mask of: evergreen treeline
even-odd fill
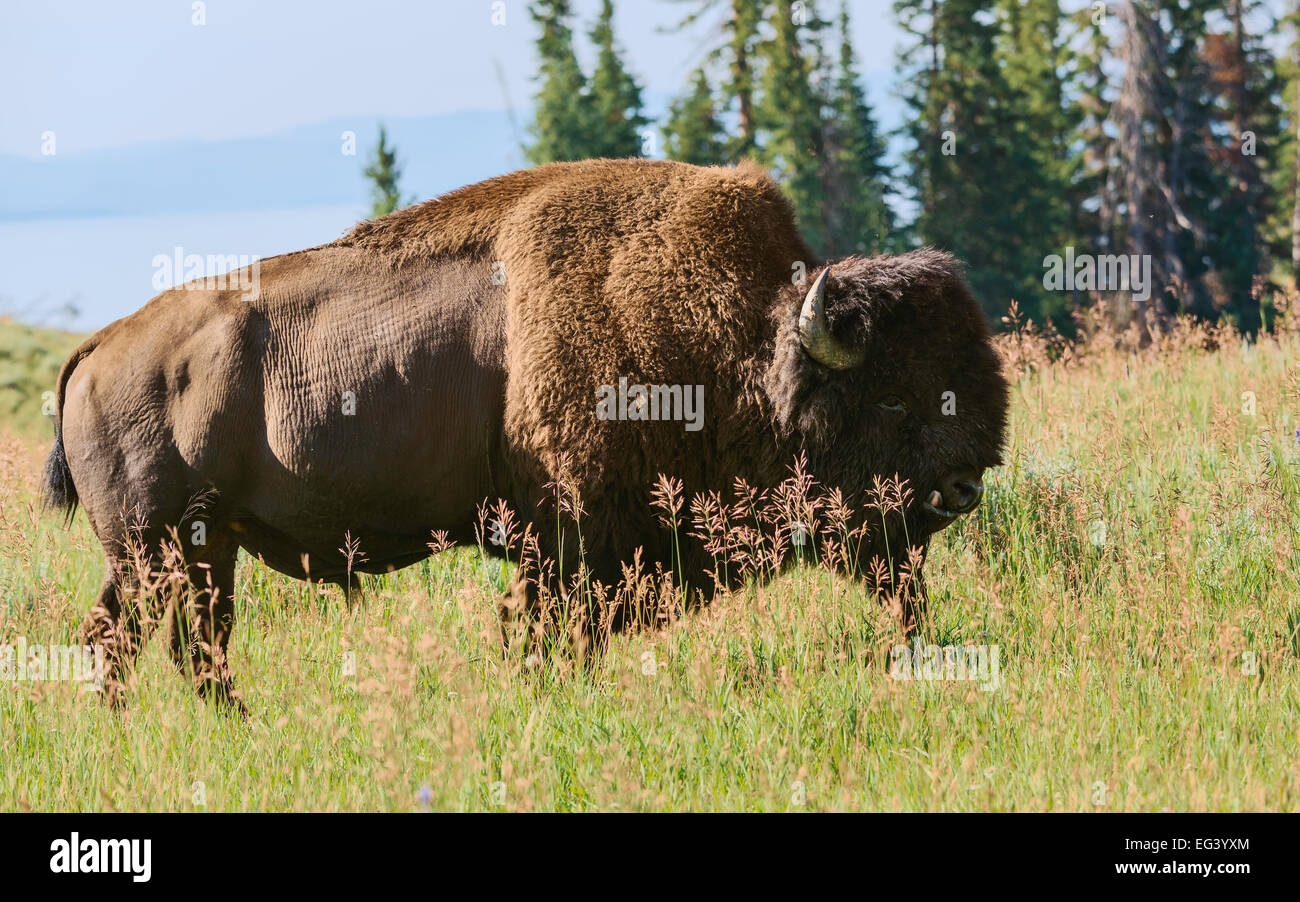
[[[895,0],[892,13],[907,38],[898,54],[896,83],[906,119],[895,135],[883,135],[864,87],[849,29],[850,5],[829,0],[662,0],[692,9],[675,29],[702,46],[700,66],[688,74],[660,127],[663,156],[698,164],[733,163],[750,156],[769,168],[783,184],[811,246],[826,257],[898,251],[925,243],[951,250],[968,263],[971,286],[992,320],[1004,315],[1012,301],[1036,319],[1067,327],[1077,309],[1100,303],[1123,326],[1185,312],[1209,319],[1227,316],[1246,332],[1268,324],[1272,292],[1298,284],[1300,266],[1300,0],[1270,0]],[[625,66],[613,32],[613,0],[604,0],[588,32],[595,65],[585,74],[574,49],[574,17],[569,0],[533,0],[541,62],[528,155],[533,162],[660,154],[642,109],[641,88]],[[1140,255],[1130,278],[1151,273],[1146,291],[1105,291],[1087,281],[1078,261],[1104,255]],[[1078,279],[1047,280],[1049,255],[1075,260]]]
[[[660,130],[666,157],[702,165],[736,162],[750,156],[765,164],[786,187],[809,243],[827,255],[876,252],[903,247],[907,237],[898,231],[886,196],[891,192],[892,174],[885,162],[885,143],[862,85],[848,31],[848,12],[841,7],[834,20],[820,18],[815,4],[793,0],[765,3],[754,0],[689,0],[697,9],[677,26],[683,32],[693,31],[703,21],[721,21],[701,64],[689,77],[681,95],[672,105]],[[538,43],[540,66],[529,157],[535,163],[588,158],[640,155],[653,134],[642,112],[641,88],[627,70],[612,35],[612,0],[604,0],[589,36],[598,57],[591,77],[583,74],[574,49],[574,17],[570,0],[534,0],[529,11],[540,28]]]
[[[625,68],[613,35],[613,0],[603,0],[600,13],[588,36],[599,54],[591,77],[584,75],[573,47],[572,17],[569,0],[539,0],[531,5],[530,14],[541,30],[537,45],[541,64],[538,78],[542,86],[535,99],[535,116],[530,130],[535,141],[527,148],[527,155],[534,164],[600,157],[616,158],[642,155],[642,129],[649,123],[642,115],[641,87]]]

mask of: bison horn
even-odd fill
[[[859,365],[865,357],[864,350],[840,343],[831,333],[825,311],[826,278],[831,267],[827,266],[818,276],[806,296],[798,322],[798,330],[802,346],[812,358],[832,369],[843,370]]]

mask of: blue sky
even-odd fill
[[[421,199],[524,164],[503,114],[508,96],[523,128],[534,91],[536,29],[522,0],[128,0],[0,0],[0,278],[0,313],[89,329],[139,308],[154,292],[154,259],[179,247],[202,254],[268,256],[332,240],[368,212],[367,185],[360,174],[381,119],[397,139],[406,196]],[[685,33],[665,31],[705,0],[616,0],[616,33],[653,113],[686,87],[728,5],[724,3]],[[900,103],[892,96],[901,33],[894,23],[891,0],[850,0],[855,48],[871,101],[886,129],[897,124]],[[574,0],[578,31],[587,32],[599,0]],[[358,157],[340,155],[341,131],[356,130]],[[56,135],[57,157],[41,155],[42,135]],[[833,18],[840,0],[818,0],[820,14]],[[75,304],[76,317],[59,312]]]
[[[381,120],[388,126],[404,164],[403,193],[419,200],[525,164],[504,111],[509,97],[519,128],[526,127],[534,83],[536,27],[523,0],[210,0],[198,5],[191,0],[0,0],[0,84],[5,85],[0,128],[0,315],[88,330],[136,310],[155,293],[155,261],[182,248],[187,253],[264,257],[330,241],[368,213],[367,185],[361,174]],[[684,88],[726,9],[724,5],[684,34],[664,31],[700,5],[700,0],[616,0],[616,33],[653,115]],[[854,39],[868,91],[890,126],[897,32],[888,0],[852,0]],[[598,0],[575,0],[580,55],[591,64],[584,37],[599,7]],[[340,135],[356,132],[357,157],[340,153]],[[43,137],[55,135],[56,155],[42,154]],[[823,16],[839,11],[835,0],[822,3]]]
[[[533,90],[535,28],[523,0],[502,0],[505,25],[493,25],[494,0],[349,0],[209,0],[201,6],[206,25],[195,26],[191,0],[43,0],[26,4],[10,0],[0,10],[0,81],[7,86],[0,129],[0,153],[38,157],[42,132],[55,132],[60,155],[180,138],[214,140],[261,135],[348,115],[417,116],[471,109],[504,109],[502,79],[516,108],[524,108]],[[708,29],[701,25],[682,35],[660,32],[700,4],[695,0],[622,0],[616,3],[616,33],[647,93],[663,97],[677,93],[700,58]],[[897,37],[888,0],[855,0],[851,5],[857,48],[869,85],[889,84]],[[584,31],[599,5],[592,0],[574,3]],[[823,15],[839,10],[836,2],[824,5]]]

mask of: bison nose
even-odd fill
[[[984,491],[984,487],[981,480],[982,472],[970,471],[949,476],[941,482],[940,489],[944,505],[947,509],[955,513],[966,513],[978,506]]]

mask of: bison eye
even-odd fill
[[[907,406],[905,401],[901,398],[895,395],[890,395],[879,401],[877,405],[881,408],[892,412],[903,413],[907,413]]]

